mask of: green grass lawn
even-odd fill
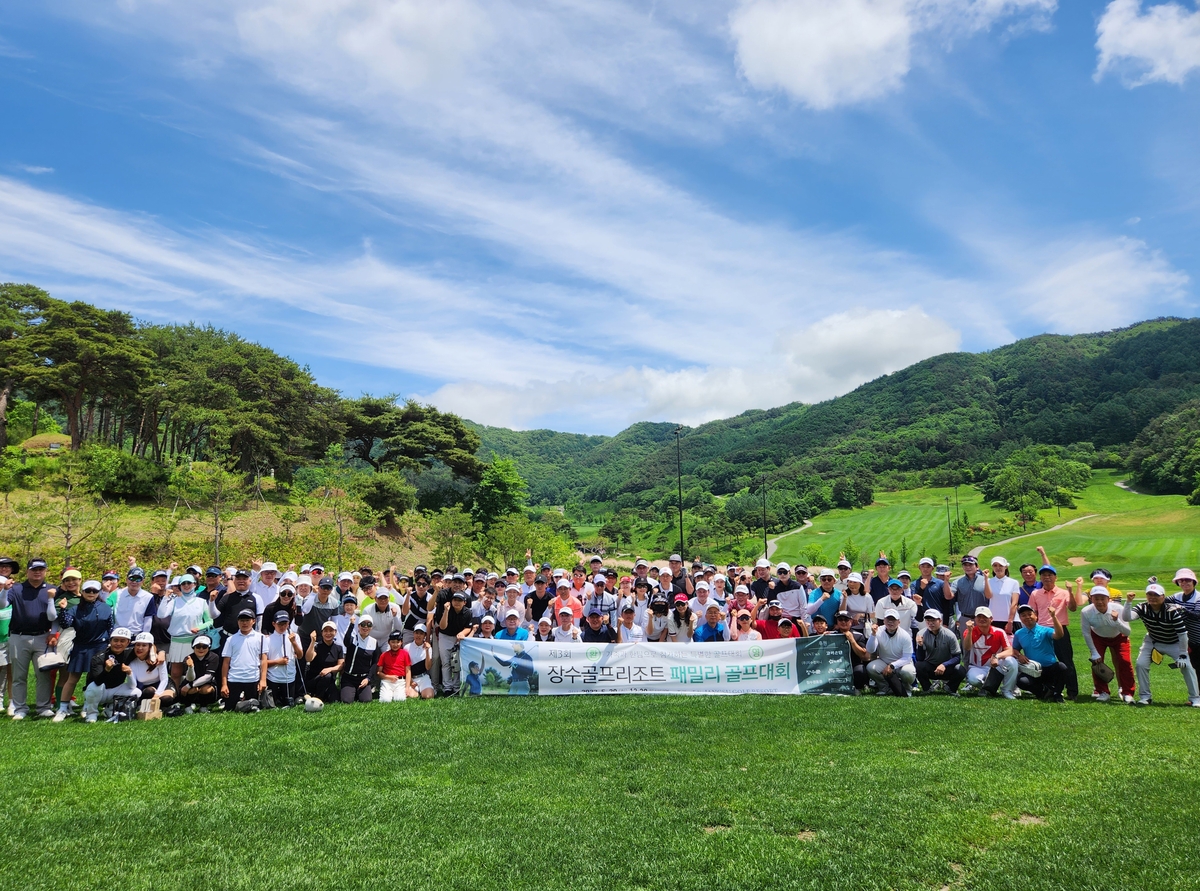
[[[5,726],[0,742],[8,789],[1,802],[0,889],[100,888],[313,889],[377,887],[478,890],[519,888],[844,889],[1041,889],[1200,888],[1195,862],[1196,801],[1200,799],[1200,710],[979,700],[806,697],[632,697],[483,699],[331,707],[321,714],[208,715],[115,726],[31,722]]]
[[[981,563],[998,553],[1006,556],[1015,567],[1022,562],[1037,562],[1036,545],[1044,546],[1064,579],[1087,576],[1099,565],[1114,573],[1114,583],[1123,590],[1143,588],[1152,573],[1168,581],[1180,566],[1200,564],[1200,508],[1188,506],[1183,496],[1151,496],[1130,492],[1114,485],[1125,476],[1115,471],[1097,471],[1073,510],[1043,512],[1046,528],[1091,514],[1098,515],[1057,531],[1042,531],[1000,547],[984,547]],[[872,506],[861,510],[835,510],[814,519],[813,527],[783,538],[774,559],[794,562],[801,558],[805,547],[814,543],[824,548],[827,563],[834,560],[848,536],[867,552],[898,551],[901,538],[908,538],[910,569],[922,553],[936,554],[943,560],[947,549],[945,495],[953,496],[952,488],[880,493]],[[1001,512],[986,503],[974,488],[959,487],[960,510],[965,510],[972,522],[997,522]],[[989,540],[977,538],[967,543],[972,548]]]

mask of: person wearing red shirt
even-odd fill
[[[380,654],[377,665],[377,677],[379,681],[379,702],[404,701],[407,697],[407,692],[411,682],[411,659],[403,647],[403,636],[401,631],[392,631],[388,637],[388,648]]]
[[[1007,672],[1001,672],[998,654],[1008,647],[1006,634],[1000,629],[992,626],[992,613],[989,607],[980,606],[975,610],[974,623],[965,629],[962,640],[963,653],[967,656],[967,684],[962,693],[980,687],[990,696],[996,695]],[[1010,670],[1016,670],[1016,659],[1009,657],[1006,667]]]

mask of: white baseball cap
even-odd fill
[[[924,565],[935,566],[935,562],[932,558],[928,557],[922,557],[918,562],[918,566]]]
[[[1009,567],[1009,563],[1005,557],[997,555],[991,559],[991,565],[999,565],[1007,568]]]
[[[857,572],[852,572],[847,575],[846,580],[847,582],[852,581],[862,584],[863,580],[861,574]]]
[[[505,619],[512,617],[521,618],[521,614],[518,610],[514,609],[509,609],[505,614]]]
[[[770,568],[770,561],[764,558],[760,558],[755,565],[756,568]]]
[[[776,565],[776,570],[784,570],[791,573],[791,566],[785,562],[781,562]]]

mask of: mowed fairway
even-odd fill
[[[1043,512],[1048,527],[1083,517],[1075,524],[1056,531],[1043,530],[1003,545],[983,547],[981,564],[997,553],[1008,557],[1014,568],[1022,562],[1037,562],[1036,545],[1042,545],[1057,564],[1061,579],[1088,578],[1097,565],[1113,572],[1115,585],[1123,590],[1144,588],[1148,575],[1157,574],[1168,582],[1175,569],[1200,563],[1200,507],[1190,507],[1182,496],[1147,496],[1128,491],[1114,485],[1125,476],[1113,471],[1097,471],[1073,510]],[[914,569],[920,554],[934,554],[944,561],[947,548],[945,495],[950,495],[953,513],[953,489],[930,489],[877,494],[876,503],[866,509],[833,511],[814,518],[812,527],[783,538],[773,559],[791,562],[801,559],[805,547],[814,543],[823,548],[827,562],[832,562],[849,536],[865,552],[898,551],[901,539],[908,539],[910,569]],[[1001,514],[994,506],[985,504],[975,488],[959,487],[959,504],[973,522],[996,522]],[[984,545],[987,538],[968,541],[969,549]]]
[[[207,715],[124,725],[7,724],[0,738],[7,788],[0,804],[0,889],[321,889],[400,887],[408,889],[764,889],[1055,889],[1200,889],[1194,837],[1200,789],[1200,713],[1198,709],[946,698],[718,697],[481,699],[330,707],[322,714]]]

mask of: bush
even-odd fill
[[[382,522],[390,523],[414,508],[417,500],[417,491],[400,473],[383,472],[365,475],[357,486],[359,496],[366,505],[378,513]]]
[[[162,466],[150,460],[102,446],[96,445],[83,449],[82,456],[90,487],[107,498],[147,499],[154,496],[156,489],[167,484],[167,472]]]

